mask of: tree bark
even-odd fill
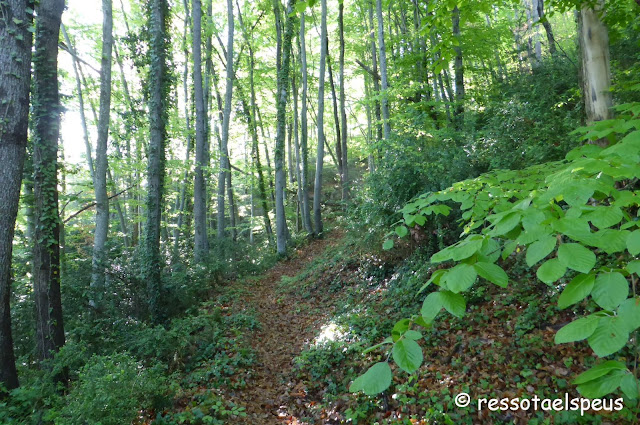
[[[582,56],[583,84],[583,95],[585,102],[585,109],[588,124],[598,121],[613,118],[612,107],[613,102],[610,89],[611,79],[608,30],[599,16],[603,6],[603,0],[599,0],[595,9],[585,5],[580,11],[579,39]]]
[[[168,7],[167,0],[150,0],[151,11],[149,21],[151,40],[149,53],[152,58],[149,75],[149,107],[150,137],[148,153],[147,188],[147,212],[145,234],[145,246],[146,260],[144,266],[144,276],[147,283],[147,291],[148,305],[151,318],[153,323],[161,323],[164,319],[161,301],[162,285],[161,281],[162,271],[162,262],[160,256],[160,235],[162,204],[164,193],[166,132],[167,112],[167,97],[170,82],[167,64],[168,38]]]
[[[349,198],[349,179],[348,166],[347,143],[348,132],[347,125],[346,107],[345,80],[344,70],[345,64],[345,51],[344,28],[344,2],[340,1],[339,6],[338,25],[340,49],[339,64],[340,103],[341,127],[342,132],[341,136],[342,150],[342,173],[341,177],[342,191],[342,200],[345,200]]]
[[[307,108],[308,84],[305,32],[305,15],[302,11],[300,19],[300,34],[299,38],[300,44],[300,63],[302,78],[301,120],[301,170],[300,183],[302,190],[302,219],[305,230],[309,236],[314,233],[311,218],[309,200],[308,173],[308,131]]]
[[[324,123],[324,102],[325,70],[327,51],[327,47],[326,43],[321,42],[321,48],[319,70],[318,95],[317,130],[318,134],[315,181],[314,192],[314,204],[315,234],[318,238],[323,235],[323,225],[321,213],[322,189],[322,179],[324,152],[324,145],[325,139],[323,127]],[[326,40],[327,36],[327,0],[321,0],[321,31],[320,40]]]
[[[376,12],[378,23],[378,42],[380,61],[381,89],[381,105],[383,121],[384,135],[384,140],[389,140],[391,134],[389,105],[388,102],[388,88],[387,65],[384,34],[384,24],[383,20],[381,0],[376,0]]]
[[[205,104],[203,90],[202,67],[201,46],[202,42],[201,37],[202,9],[200,0],[192,0],[192,7],[193,11],[192,38],[194,93],[196,116],[196,149],[194,185],[194,226],[195,230],[194,249],[194,258],[197,263],[201,263],[206,259],[209,250],[207,234],[206,216],[206,186],[204,176],[204,168],[208,166],[206,155],[206,146],[208,142],[205,129],[207,119],[205,111]]]
[[[456,103],[454,111],[454,117],[456,126],[458,129],[462,128],[463,122],[465,89],[464,84],[464,71],[462,50],[459,44],[461,36],[460,27],[460,12],[457,6],[453,9],[452,16],[452,25],[453,35],[458,41],[458,46],[454,46],[455,56],[454,63],[455,85],[455,99]]]

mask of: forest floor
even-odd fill
[[[246,379],[246,387],[232,394],[230,398],[235,404],[245,408],[246,416],[234,418],[234,423],[251,425],[302,424],[289,411],[289,407],[305,396],[303,388],[291,380],[294,359],[318,332],[323,322],[331,313],[331,300],[324,297],[285,296],[278,290],[283,277],[293,277],[305,269],[326,251],[338,245],[344,234],[340,229],[332,231],[330,237],[312,240],[297,249],[290,258],[280,262],[258,280],[236,282],[247,296],[239,301],[244,308],[253,308],[260,327],[248,338],[255,355],[254,365]],[[321,310],[325,314],[317,314]]]

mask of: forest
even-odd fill
[[[4,0],[0,0],[0,423],[41,425],[358,424],[631,424],[640,422],[640,97],[640,0]]]

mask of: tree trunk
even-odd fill
[[[347,142],[348,133],[347,128],[347,122],[345,100],[346,102],[344,69],[345,61],[344,19],[344,3],[339,1],[338,29],[339,33],[340,52],[339,63],[340,104],[341,126],[342,133],[341,137],[342,149],[342,173],[341,177],[342,191],[342,199],[343,201],[349,198],[349,188]]]
[[[301,120],[301,170],[300,183],[302,190],[302,220],[304,224],[305,231],[310,235],[314,234],[311,218],[309,200],[308,173],[308,132],[307,109],[308,83],[307,67],[305,33],[305,15],[302,11],[300,19],[300,60],[302,79]]]
[[[388,101],[388,89],[387,66],[384,33],[384,24],[383,20],[381,0],[376,0],[376,12],[378,23],[378,41],[380,61],[381,90],[382,94],[381,99],[381,104],[384,132],[384,139],[389,141],[391,133],[390,122],[389,124],[390,115]]]
[[[65,342],[60,289],[60,220],[58,206],[58,171],[57,160],[60,125],[60,108],[57,77],[57,62],[59,33],[64,5],[64,0],[40,0],[37,9],[35,47],[33,57],[33,128],[32,141],[33,147],[34,233],[32,242],[34,295],[36,316],[36,340],[37,356],[40,361],[51,359]]]
[[[455,104],[454,117],[456,126],[459,130],[463,124],[464,105],[463,103],[465,95],[464,78],[464,71],[462,50],[459,44],[461,35],[460,30],[460,12],[457,6],[453,8],[452,17],[452,25],[453,35],[458,41],[458,46],[454,46],[455,56],[454,63],[455,85]]]
[[[603,0],[597,3],[595,10],[585,5],[580,12],[579,38],[582,57],[583,85],[583,96],[585,100],[585,109],[588,124],[598,121],[612,118],[612,97],[610,89],[611,80],[608,31],[605,25],[600,19],[599,14],[603,5]]]
[[[98,129],[98,136],[96,148],[95,175],[94,187],[96,200],[96,224],[94,232],[94,238],[91,285],[92,291],[90,301],[93,307],[100,310],[105,281],[106,253],[105,246],[108,234],[109,220],[109,204],[107,190],[107,148],[111,101],[111,65],[113,38],[112,33],[113,22],[111,0],[103,0],[103,39],[100,84],[100,99]]]
[[[286,106],[288,95],[293,27],[293,23],[294,17],[292,16],[294,0],[289,0],[287,8],[287,15],[282,50],[281,66],[278,70],[277,117],[277,124],[275,158],[276,184],[276,242],[278,254],[282,255],[286,254],[287,228],[285,211],[284,206],[284,195],[285,181],[284,166],[286,119]],[[277,8],[276,15],[279,15]]]
[[[161,302],[161,290],[162,262],[160,256],[160,233],[162,206],[164,191],[165,165],[166,123],[168,119],[166,95],[169,91],[170,82],[167,64],[167,55],[169,43],[168,27],[167,23],[169,10],[167,0],[151,0],[151,12],[149,25],[151,38],[149,55],[152,57],[149,75],[149,84],[150,90],[149,103],[150,138],[148,151],[147,192],[147,212],[145,234],[145,242],[146,260],[144,264],[144,277],[147,284],[147,295],[150,315],[153,323],[161,323],[164,319]]]
[[[315,181],[314,192],[314,204],[315,234],[318,238],[323,235],[323,226],[321,213],[322,189],[322,179],[325,139],[323,127],[324,123],[324,102],[325,70],[327,51],[327,43],[321,42],[321,48],[319,70],[318,95],[317,130],[318,134]],[[321,31],[320,40],[326,40],[327,36],[327,0],[321,0]]]
[[[329,53],[327,55],[327,64],[329,79],[329,85],[331,89],[334,121],[335,125],[336,143],[336,155],[338,172],[342,185],[343,174],[341,134],[339,114],[338,109],[338,104],[333,75],[331,56]],[[327,53],[329,50],[329,41],[327,36],[326,42],[327,44]]]
[[[537,13],[538,20],[542,20],[542,24],[545,30],[547,39],[549,52],[553,55],[557,52],[556,44],[554,35],[551,24],[545,17],[544,6],[544,0],[532,0],[534,9]]]
[[[230,171],[230,165],[228,153],[229,126],[230,122],[233,81],[234,74],[233,71],[234,62],[233,54],[234,22],[233,7],[232,0],[227,0],[227,23],[228,27],[227,44],[226,73],[226,82],[224,111],[222,127],[222,134],[220,150],[220,170],[218,182],[218,209],[217,236],[220,240],[225,237],[225,220],[224,216],[225,210],[225,184],[227,180],[227,175]]]
[[[202,9],[200,0],[192,0],[192,7],[193,11],[192,38],[194,92],[196,116],[196,149],[194,185],[194,226],[195,230],[194,251],[194,258],[197,263],[202,263],[207,257],[209,248],[208,244],[206,220],[207,215],[206,200],[206,186],[204,176],[204,168],[208,166],[206,155],[206,146],[208,142],[205,129],[207,119],[205,111],[205,105],[203,89],[201,48],[201,35]]]
[[[373,73],[372,78],[375,93],[379,95],[381,91],[379,78],[375,78],[378,76],[378,72],[376,39],[376,32],[373,21],[373,3],[369,4],[368,12],[371,44],[372,68]],[[376,99],[374,102],[374,110],[376,121],[376,142],[383,140],[383,130],[381,110],[381,106],[380,101]]]
[[[23,0],[9,0],[2,3],[2,12],[5,18],[0,20],[0,92],[6,102],[3,108],[4,119],[0,121],[0,185],[1,189],[0,194],[0,231],[0,381],[7,390],[15,389],[19,384],[15,363],[11,324],[10,306],[12,251],[15,221],[17,214],[27,139],[30,83],[31,79],[31,56],[32,36],[29,28],[33,17],[26,12],[30,2]]]

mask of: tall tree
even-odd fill
[[[347,143],[348,132],[347,129],[347,121],[345,100],[345,75],[344,71],[345,63],[345,50],[344,27],[344,0],[339,0],[339,6],[338,25],[340,49],[339,64],[340,103],[341,128],[342,158],[342,172],[341,176],[342,192],[342,199],[345,200],[349,197],[349,179],[348,166]]]
[[[196,143],[194,189],[194,225],[195,229],[194,256],[196,262],[203,262],[207,256],[209,248],[208,244],[206,220],[207,216],[206,202],[207,198],[204,174],[204,169],[208,164],[206,152],[207,152],[208,138],[206,132],[206,126],[207,120],[203,89],[202,66],[201,46],[202,42],[201,37],[202,9],[200,0],[193,0],[192,4],[193,14],[192,37],[194,93],[196,116]]]
[[[102,0],[103,13],[102,56],[101,61],[99,118],[98,125],[98,136],[96,148],[96,153],[94,187],[96,199],[96,224],[94,232],[94,238],[91,286],[93,290],[91,297],[93,307],[100,309],[100,301],[105,282],[106,250],[105,246],[108,234],[109,220],[109,200],[107,192],[107,146],[110,120],[111,98],[111,71],[113,38],[112,33],[113,21],[111,0]]]
[[[61,225],[58,206],[58,170],[57,161],[60,126],[60,110],[57,76],[58,72],[58,44],[62,13],[64,9],[64,0],[41,0],[37,7],[35,46],[33,57],[33,82],[32,111],[33,123],[32,146],[34,202],[33,214],[34,222],[33,247],[33,277],[36,318],[36,340],[37,356],[40,361],[50,359],[65,343],[60,286],[60,231]]]
[[[320,41],[321,47],[319,69],[318,95],[317,130],[318,133],[315,182],[314,191],[314,203],[315,235],[319,237],[323,234],[323,226],[321,213],[322,183],[322,179],[325,137],[324,132],[324,99],[325,77],[325,69],[327,53],[327,43]],[[326,0],[321,0],[321,31],[320,40],[326,40],[327,36],[327,4]]]
[[[12,276],[11,270],[14,227],[17,214],[27,141],[30,84],[31,80],[31,56],[32,36],[29,30],[33,16],[29,11],[30,2],[26,0],[5,0],[0,5],[0,9],[4,18],[0,20],[0,92],[4,106],[3,118],[0,122],[0,195],[0,270],[0,381],[6,389],[15,389],[19,384],[16,368],[11,325],[10,305]]]
[[[168,119],[167,95],[170,90],[170,85],[167,62],[168,41],[168,17],[169,13],[167,0],[149,0],[149,8],[150,47],[149,54],[151,58],[148,81],[149,93],[148,97],[149,109],[150,135],[148,153],[147,180],[147,212],[145,232],[145,252],[144,273],[147,284],[147,294],[150,314],[153,322],[158,323],[164,319],[161,307],[161,282],[162,262],[160,256],[160,234],[163,196],[164,196],[166,125]]]
[[[462,128],[464,108],[463,101],[465,96],[464,75],[464,71],[462,49],[460,43],[461,34],[460,29],[460,11],[457,5],[455,6],[452,12],[452,29],[453,35],[458,41],[457,46],[454,46],[455,55],[454,64],[455,86],[455,99],[456,103],[454,113],[455,123],[458,128]]]
[[[384,31],[384,26],[381,0],[376,0],[376,12],[378,23],[378,41],[380,65],[381,92],[381,105],[384,133],[384,139],[389,141],[391,130],[389,120],[390,120],[390,116],[388,100],[388,81],[387,64]]]
[[[308,86],[307,64],[305,34],[305,12],[303,11],[300,17],[300,33],[299,37],[300,49],[300,66],[302,77],[301,122],[301,174],[300,183],[302,190],[302,220],[306,231],[309,236],[314,233],[311,219],[308,180],[308,129],[307,108]]]
[[[283,255],[286,253],[287,228],[284,204],[284,190],[286,182],[285,180],[284,165],[286,121],[286,105],[288,97],[290,70],[292,37],[293,35],[293,2],[296,0],[289,0],[287,8],[287,15],[282,50],[281,66],[278,70],[277,115],[277,125],[275,154],[276,186],[276,242],[278,254]],[[277,10],[275,14],[279,14]]]
[[[220,149],[220,169],[218,181],[218,210],[217,237],[221,239],[225,237],[225,220],[224,216],[225,210],[225,185],[227,181],[227,175],[230,171],[230,164],[228,150],[229,130],[231,114],[231,107],[233,87],[233,81],[234,73],[233,69],[234,63],[233,52],[234,30],[234,21],[233,4],[232,0],[227,0],[227,23],[228,29],[227,40],[226,79],[225,98]]]
[[[610,90],[611,80],[609,44],[608,29],[600,18],[604,4],[604,0],[598,0],[593,7],[585,3],[581,8],[579,14],[579,41],[582,55],[583,91],[587,121],[588,123],[613,118],[612,105],[612,94]]]

